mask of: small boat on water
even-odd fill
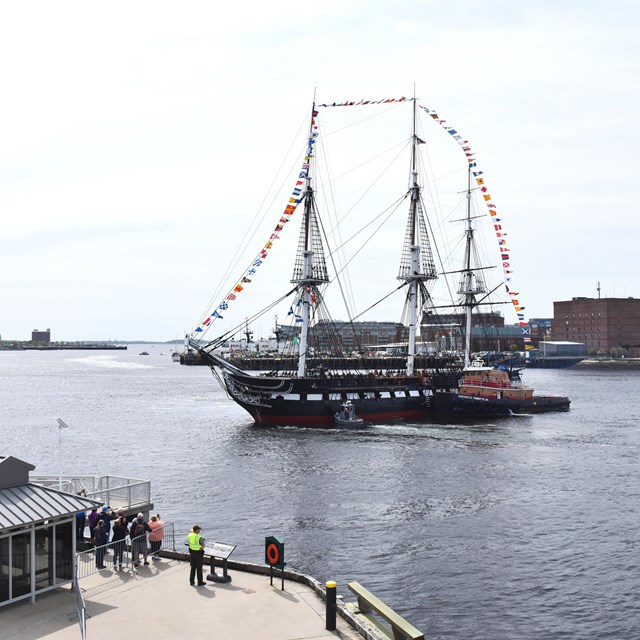
[[[180,359],[180,354],[178,351],[174,351],[171,353],[171,357],[173,362],[178,362],[179,364],[181,357]]]
[[[149,354],[149,352],[145,351],[141,351],[139,355],[148,356]]]
[[[363,424],[364,420],[356,416],[355,412],[355,408],[351,401],[347,401],[342,403],[340,411],[334,415],[334,421],[337,426],[358,426]]]

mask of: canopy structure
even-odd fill
[[[29,472],[35,470],[34,466],[11,456],[0,456],[0,606],[28,598],[35,602],[36,594],[71,583],[75,572],[75,559],[76,537],[75,517],[77,513],[99,507],[102,503],[78,495],[74,495],[29,482]]]

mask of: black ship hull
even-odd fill
[[[567,397],[557,396],[535,396],[529,399],[487,398],[461,395],[455,392],[445,392],[439,391],[434,394],[433,404],[436,413],[440,418],[457,416],[466,417],[504,417],[516,414],[528,414],[563,411],[568,411],[570,407],[570,401]]]
[[[484,418],[570,410],[569,398],[556,396],[535,396],[529,399],[489,398],[462,395],[457,391],[461,372],[455,369],[434,371],[411,375],[385,375],[380,371],[323,374],[298,378],[293,375],[262,374],[245,371],[212,354],[203,354],[231,399],[247,411],[258,425],[331,426],[335,424],[335,415],[346,400],[353,404],[357,416],[368,422],[411,421],[438,421],[457,417]]]
[[[432,387],[420,376],[408,376],[380,377],[368,374],[333,377],[306,378],[284,377],[263,377],[221,369],[223,384],[231,398],[242,407],[260,424],[311,426],[326,426],[335,424],[335,414],[340,410],[342,403],[348,400],[353,404],[357,415],[365,421],[374,422],[401,420],[424,420],[434,416]]]

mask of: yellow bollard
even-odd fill
[[[334,581],[326,581],[326,630],[336,631],[336,616],[337,606],[336,602],[337,598],[336,594],[337,592],[337,583]]]

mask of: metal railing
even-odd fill
[[[140,562],[139,557],[147,558],[151,553],[147,534],[132,539],[128,536],[120,541],[107,543],[107,544],[76,553],[76,582],[81,579],[105,570],[119,570],[136,572]],[[176,550],[175,545],[174,523],[166,523],[155,531],[163,531],[163,538],[160,542],[158,551],[165,549]],[[115,562],[120,559],[119,551],[122,551],[122,562]]]
[[[151,482],[133,478],[127,478],[119,476],[85,476],[81,475],[69,476],[62,476],[62,482],[58,476],[48,475],[36,476],[32,475],[29,480],[36,484],[61,490],[68,493],[77,494],[84,489],[87,498],[99,501],[116,509],[126,509],[149,505],[151,501]]]
[[[75,591],[76,591],[77,605],[78,619],[81,632],[81,636],[82,640],[86,640],[86,605],[82,591],[79,585],[77,575],[76,575],[73,582]]]

